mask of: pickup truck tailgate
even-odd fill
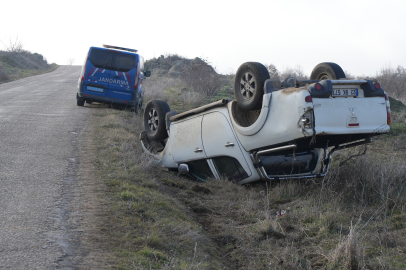
[[[350,134],[373,133],[381,133],[389,131],[388,118],[389,104],[384,95],[376,96],[371,96],[371,92],[360,84],[355,84],[351,85],[348,81],[332,81],[333,89],[330,96],[321,98],[313,97],[313,101],[315,122],[315,128],[316,134]]]
[[[381,97],[355,98],[335,98],[313,99],[316,134],[344,134],[367,133],[378,133],[389,131],[389,127],[387,124],[387,114],[385,98]]]

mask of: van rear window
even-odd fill
[[[110,69],[108,70],[127,72],[136,67],[136,60],[135,55],[118,52],[93,48],[91,52],[89,60],[95,67],[99,68]]]
[[[126,72],[130,70],[135,67],[135,55],[123,54],[113,52],[114,58],[113,65],[116,69],[117,71],[121,71]]]
[[[96,49],[92,49],[90,56],[90,61],[95,67],[100,68],[107,68],[109,67],[110,59],[110,54],[108,51],[104,50]]]

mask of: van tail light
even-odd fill
[[[391,113],[390,108],[388,95],[385,93],[386,106],[387,114],[387,125],[390,125],[391,123]]]
[[[137,89],[138,85],[139,77],[140,68],[140,64],[138,61],[136,75],[134,81],[134,89]]]
[[[83,63],[80,79],[81,77],[81,82],[85,81],[84,80],[85,73],[86,71],[86,67],[89,53],[88,55],[87,53],[85,60],[84,65]]]

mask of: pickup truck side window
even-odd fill
[[[200,160],[189,162],[187,164],[189,167],[189,174],[198,179],[199,180],[204,181],[208,178],[215,178],[208,164],[206,159],[202,159],[204,160]]]
[[[240,180],[248,177],[248,175],[241,165],[237,159],[230,157],[226,156],[223,156],[219,157],[211,158],[220,176],[226,177],[229,180]]]

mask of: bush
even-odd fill
[[[195,58],[190,66],[183,72],[181,77],[186,83],[190,87],[199,93],[210,97],[214,96],[218,93],[221,82],[220,76],[216,73],[212,67],[205,61],[199,58]]]
[[[384,90],[392,97],[396,99],[400,100],[404,103],[406,103],[406,94],[404,90],[406,86],[406,69],[402,66],[398,66],[396,69],[392,68],[384,68],[378,73],[376,78],[381,85]]]
[[[0,82],[7,81],[9,80],[9,76],[1,69],[0,70]]]

